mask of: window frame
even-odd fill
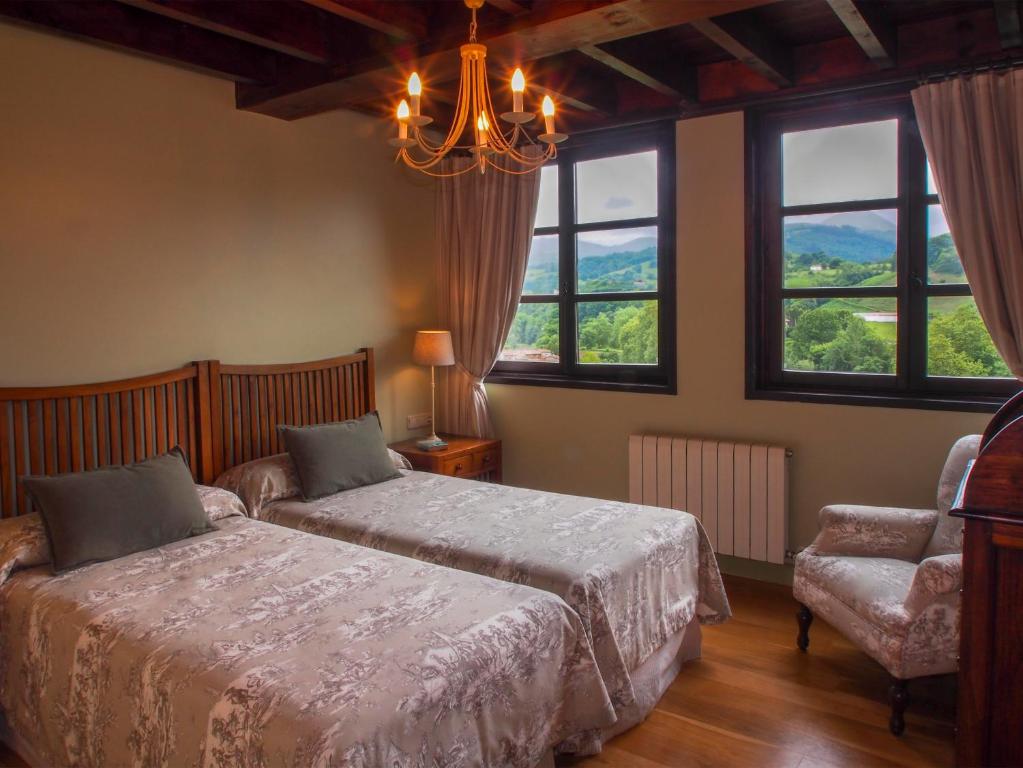
[[[747,366],[746,398],[986,412],[995,410],[1020,387],[1013,379],[927,376],[927,298],[973,295],[969,284],[928,284],[927,275],[928,206],[939,202],[926,188],[926,157],[907,88],[879,92],[871,91],[787,104],[746,111],[747,233]],[[897,197],[864,201],[785,206],[782,197],[782,133],[898,118],[898,186]],[[784,245],[781,225],[786,216],[895,208],[898,213],[896,280],[895,287],[785,288],[783,284]],[[784,364],[783,302],[787,299],[829,297],[895,297],[898,314],[895,374],[881,374],[785,370]]]
[[[558,225],[534,228],[534,236],[557,235],[559,251],[559,293],[542,295],[523,294],[519,299],[521,304],[551,303],[559,308],[559,363],[498,361],[486,379],[487,383],[517,384],[672,394],[676,393],[675,166],[675,126],[673,120],[643,126],[597,131],[572,137],[569,144],[560,148],[555,163],[558,168]],[[576,222],[575,189],[575,163],[648,151],[657,150],[657,212],[655,216],[580,224]],[[658,238],[657,264],[658,282],[656,291],[647,291],[581,294],[577,291],[576,254],[576,235],[581,232],[657,226]],[[578,329],[576,310],[580,304],[599,301],[641,301],[658,300],[658,361],[657,365],[635,364],[598,364],[578,362]]]

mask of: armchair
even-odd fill
[[[962,536],[962,521],[947,515],[969,461],[977,456],[980,435],[958,439],[948,455],[938,486],[936,510],[841,505],[826,506],[819,514],[820,532],[815,541],[795,558],[794,595],[799,602],[797,646],[805,653],[809,644],[809,629],[815,614],[824,619],[885,668],[892,677],[890,731],[897,736],[904,731],[904,713],[909,701],[907,682],[911,678],[956,672],[958,663]]]

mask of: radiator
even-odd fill
[[[683,510],[700,519],[716,553],[781,564],[785,561],[788,525],[788,451],[781,447],[728,442],[694,438],[633,434],[629,439],[629,497],[632,502]]]

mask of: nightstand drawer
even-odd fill
[[[465,455],[465,456],[443,460],[439,462],[438,473],[450,476],[460,476],[475,473],[473,455]]]
[[[488,450],[477,452],[472,455],[473,461],[473,469],[477,472],[493,470],[500,465],[500,449],[488,449]]]

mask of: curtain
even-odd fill
[[[991,72],[924,85],[914,90],[912,96],[916,115],[950,231],[983,319],[1002,358],[1017,379],[1023,380],[1023,173],[1023,69]]]
[[[456,365],[448,369],[441,395],[441,423],[445,432],[482,437],[494,436],[483,381],[497,360],[514,319],[522,289],[538,201],[540,171],[520,175],[506,174],[489,167],[484,175],[475,170],[438,180],[437,225],[439,244],[439,315],[442,326],[451,332]],[[443,163],[443,172],[450,173],[466,166],[467,160],[454,160]]]

